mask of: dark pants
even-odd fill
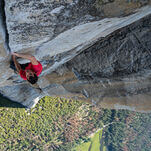
[[[13,60],[11,60],[10,63],[10,68],[14,70],[14,71],[18,71],[17,70],[16,68]],[[25,63],[27,64],[20,64],[22,70],[25,70],[26,66],[27,67],[29,63]]]

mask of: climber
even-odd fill
[[[13,52],[12,55],[12,60],[10,64],[10,68],[15,69],[13,70],[17,71],[18,74],[20,74],[21,78],[25,80],[26,80],[32,84],[34,84],[38,81],[38,77],[42,71],[42,67],[41,63],[37,60],[36,59],[34,56],[27,54]],[[23,58],[31,61],[30,62],[30,63],[23,64],[19,64],[16,58],[17,57]]]

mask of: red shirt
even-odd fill
[[[38,77],[42,71],[42,66],[40,62],[38,60],[38,65],[34,65],[31,63],[29,63],[27,67],[26,66],[25,70],[29,69],[35,72],[35,73]],[[27,80],[25,71],[21,69],[19,73],[22,79]]]

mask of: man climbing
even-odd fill
[[[10,67],[14,69],[15,70],[17,70],[17,73],[20,74],[21,78],[25,80],[26,80],[32,84],[34,84],[38,81],[38,77],[42,71],[42,67],[41,63],[37,60],[36,59],[34,56],[27,54],[19,53],[14,53],[16,52],[12,53],[12,55],[13,63],[12,61]],[[30,62],[30,63],[23,64],[19,64],[16,58],[17,57],[23,58],[31,61]],[[15,68],[13,67],[15,64]]]

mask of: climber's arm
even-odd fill
[[[17,60],[16,61],[16,56],[13,55],[13,59],[17,72],[19,73],[21,69],[21,67]]]
[[[14,55],[18,57],[24,58],[25,59],[30,60],[33,65],[38,65],[39,64],[35,57],[31,55],[22,53],[14,53],[16,52],[12,53],[12,55]]]

